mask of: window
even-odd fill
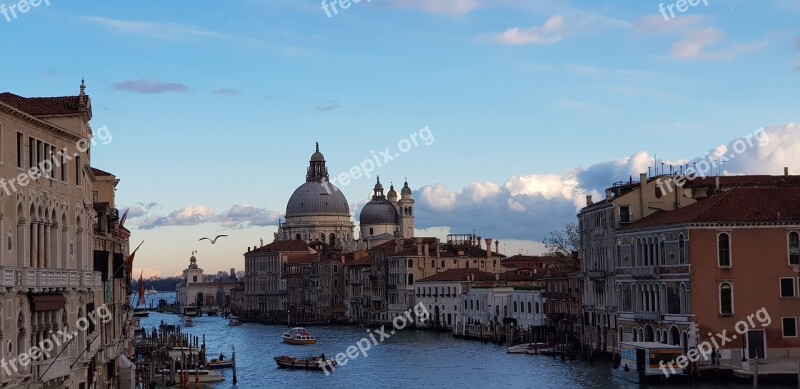
[[[514,301],[513,308],[514,313],[517,313],[517,301]]]
[[[800,233],[796,232],[791,232],[789,235],[789,265],[800,265]]]
[[[730,237],[728,233],[720,233],[718,236],[718,267],[731,267],[730,242]]]
[[[796,297],[795,282],[795,278],[780,278],[780,298],[791,298]]]
[[[67,174],[67,160],[66,153],[67,153],[66,149],[62,149],[60,158],[61,162],[61,178],[62,182],[66,183],[68,179]]]
[[[621,207],[620,208],[620,223],[630,223],[631,221],[630,208],[627,206],[623,206]]]
[[[797,330],[797,318],[793,317],[782,318],[783,337],[798,337]]]
[[[81,162],[81,158],[82,157],[78,156],[75,159],[75,173],[76,175],[75,180],[75,184],[78,186],[82,185],[81,184],[81,169],[82,167]]]
[[[21,133],[17,133],[17,167],[19,168],[23,168],[23,161],[24,149],[23,134]]]
[[[35,164],[35,152],[36,148],[35,146],[36,142],[34,138],[33,137],[29,137],[28,150],[28,168],[32,168]]]
[[[370,228],[369,231],[369,235],[372,236],[374,235],[374,228]]]
[[[724,316],[729,316],[733,315],[733,300],[732,287],[730,283],[721,283],[719,292],[720,306],[720,314]]]
[[[528,305],[528,313],[533,313],[532,308],[532,304],[529,300]]]
[[[679,258],[680,264],[685,264],[686,262],[685,238],[684,237],[682,233],[679,237]]]
[[[431,268],[435,268],[436,267],[436,263],[435,260],[432,260],[431,263]]]
[[[408,268],[413,268],[413,260],[409,259],[408,262]]]

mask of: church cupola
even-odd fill
[[[312,156],[310,161],[310,165],[307,172],[307,182],[320,182],[329,180],[329,176],[327,168],[325,159],[323,155],[319,150],[319,144],[317,141],[316,146],[316,151]]]

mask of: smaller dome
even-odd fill
[[[409,186],[407,182],[408,181],[406,181],[401,191],[401,195],[411,195],[412,193],[412,191]]]
[[[399,218],[397,211],[392,203],[383,198],[378,198],[372,200],[363,207],[360,216],[360,223],[362,226],[371,225],[386,225],[384,224],[394,225],[398,224]]]
[[[391,185],[390,188],[389,192],[387,194],[388,198],[392,199],[392,198],[396,199],[397,197],[397,193],[395,190],[393,185]]]
[[[325,160],[324,156],[319,150],[319,144],[317,141],[316,146],[316,150],[314,154],[313,154],[311,158],[311,162],[325,162]]]

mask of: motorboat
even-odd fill
[[[323,356],[306,359],[302,359],[285,356],[280,356],[274,358],[279,368],[303,370],[322,371],[330,372],[335,371],[336,361],[332,359],[325,359],[323,353]]]
[[[619,365],[612,370],[612,375],[616,377],[640,384],[651,383],[679,382],[687,380],[687,376],[684,370],[677,365],[676,360],[683,356],[683,347],[651,342],[620,342],[621,356]]]
[[[298,327],[294,328],[283,334],[282,341],[289,344],[298,345],[312,345],[317,343],[316,339],[308,333],[305,328]]]
[[[231,319],[228,325],[228,326],[235,327],[242,326],[243,324],[242,322],[236,319]]]
[[[154,295],[158,294],[158,290],[157,292],[153,286],[150,290],[146,290],[145,293],[145,295]]]
[[[183,373],[188,378],[188,382],[191,383],[197,382],[204,383],[216,383],[223,382],[225,379],[223,375],[210,370],[193,370],[177,370],[176,374],[179,378]],[[161,371],[162,375],[166,375],[170,374],[169,369],[164,369]]]
[[[216,360],[206,363],[206,367],[213,370],[224,369],[232,368],[233,366],[233,361],[231,360],[226,360],[218,361],[220,360]]]
[[[507,353],[514,354],[536,354],[540,352],[549,348],[548,343],[528,343],[524,344],[521,344],[509,347],[507,350]]]

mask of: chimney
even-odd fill
[[[492,256],[492,244],[493,240],[491,239],[486,239],[487,250],[486,251],[486,257],[489,258]]]
[[[587,195],[586,198],[586,205],[587,207],[592,205],[593,204],[592,200],[592,196],[591,195]]]
[[[499,243],[500,243],[498,239],[496,242],[495,240],[495,248],[496,246],[495,252],[499,254],[498,255],[500,254],[499,249]]]
[[[441,255],[440,248],[440,241],[437,237],[435,240],[435,244],[436,256],[438,259]]]
[[[784,176],[787,177],[789,176],[789,169],[788,167],[784,167]]]
[[[715,181],[716,191],[719,192],[720,190],[720,177],[718,176],[715,177]]]
[[[612,191],[610,189],[606,189],[605,193],[606,195],[606,199],[611,199],[612,195]]]
[[[482,243],[483,245],[482,239],[483,238],[479,236],[478,238],[477,236],[477,245],[479,249],[482,248]]]

